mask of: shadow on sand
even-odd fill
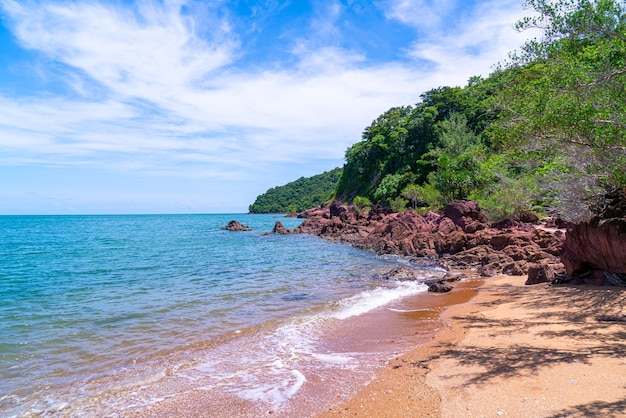
[[[442,346],[439,357],[453,359],[460,366],[481,366],[480,371],[467,376],[464,383],[478,385],[484,384],[495,378],[531,377],[543,369],[564,364],[578,364],[589,365],[592,358],[603,357],[623,358],[626,364],[626,323],[608,323],[595,321],[597,315],[621,313],[626,306],[626,289],[577,286],[556,286],[543,290],[505,284],[498,288],[489,290],[492,296],[489,301],[478,304],[487,307],[494,307],[506,304],[512,308],[523,308],[524,318],[491,319],[481,313],[472,313],[452,318],[467,330],[480,329],[482,334],[505,342],[503,338],[524,333],[534,336],[528,344],[499,347],[495,344],[482,346],[447,344]],[[580,416],[626,416],[626,399],[614,402],[599,401],[573,407],[560,412],[552,417]],[[567,310],[554,309],[563,305],[563,300],[567,301]],[[558,344],[546,344],[546,340],[554,340]],[[626,394],[626,380],[621,383]],[[626,365],[623,372],[626,379]],[[534,299],[529,294],[538,295]],[[546,348],[552,346],[560,348]]]

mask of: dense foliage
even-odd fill
[[[552,195],[559,213],[570,218],[584,218],[590,205],[607,190],[626,186],[626,2],[609,0],[563,0],[558,2],[543,0],[530,0],[526,3],[539,13],[537,17],[525,19],[518,24],[519,29],[538,28],[544,29],[544,40],[528,42],[519,54],[513,56],[510,65],[511,79],[497,104],[504,115],[494,127],[494,134],[507,148],[527,152],[540,162],[541,171],[538,177],[542,191]]]
[[[519,22],[517,29],[540,28],[543,36],[528,42],[487,78],[472,77],[465,87],[441,87],[425,92],[415,106],[395,107],[383,113],[364,130],[361,140],[346,150],[343,172],[337,186],[335,197],[354,204],[362,209],[375,204],[387,205],[399,210],[409,207],[419,210],[438,209],[453,199],[476,199],[493,220],[520,215],[530,211],[554,214],[569,220],[578,220],[588,215],[599,197],[611,189],[626,189],[626,2],[614,0],[527,0],[524,5],[533,10],[532,16]]]
[[[520,21],[517,29],[541,28],[545,37],[530,41],[503,66],[486,78],[472,77],[466,87],[442,87],[426,92],[415,106],[391,108],[365,129],[361,140],[347,150],[344,171],[337,190],[337,197],[347,201],[363,196],[372,202],[399,208],[409,206],[414,208],[435,209],[454,199],[476,199],[495,218],[518,216],[529,211],[551,212],[569,219],[582,218],[599,195],[609,189],[626,186],[626,8],[623,1],[601,0],[530,0],[525,3],[536,12],[535,17]]]
[[[342,171],[341,167],[309,178],[303,177],[295,181],[282,186],[274,187],[263,194],[258,196],[253,204],[249,206],[249,212],[254,213],[296,213],[322,204],[332,198]]]

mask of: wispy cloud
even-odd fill
[[[143,0],[131,5],[115,2],[77,1],[65,2],[0,0],[0,9],[20,45],[56,63],[53,69],[41,66],[41,77],[61,77],[67,88],[65,94],[50,88],[19,97],[0,91],[0,164],[49,164],[103,167],[115,169],[222,178],[243,178],[278,164],[300,161],[341,161],[346,148],[358,140],[363,129],[388,107],[414,103],[423,91],[443,85],[462,85],[471,75],[486,74],[491,66],[524,41],[512,28],[518,8],[511,1],[485,2],[455,20],[455,26],[450,28],[442,18],[454,12],[455,2],[394,0],[375,4],[386,7],[387,24],[432,30],[432,36],[419,35],[398,47],[400,60],[370,63],[368,51],[347,48],[342,30],[347,8],[337,1],[320,2],[299,31],[275,31],[289,59],[248,62],[258,41],[249,33],[266,31],[272,18],[286,8],[289,2],[268,1],[248,10],[247,22],[259,17],[257,28],[251,29],[223,3]]]
[[[465,12],[453,29],[442,27],[440,31],[429,37],[415,41],[407,53],[414,58],[430,62],[432,71],[440,74],[444,79],[454,78],[462,70],[476,74],[484,74],[486,70],[492,68],[508,57],[508,53],[518,48],[533,34],[529,33],[520,33],[514,30],[514,24],[526,14],[516,0],[507,1],[487,1],[480,3],[474,8]]]
[[[397,20],[405,24],[427,31],[437,29],[446,24],[446,18],[456,11],[456,0],[386,0],[383,4],[388,18]]]

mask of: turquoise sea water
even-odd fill
[[[379,279],[380,274],[405,261],[394,257],[383,257],[307,235],[268,235],[277,219],[290,229],[302,221],[273,215],[229,215],[0,216],[0,416],[25,416],[31,414],[54,416],[114,416],[171,399],[180,391],[201,388],[218,400],[227,395],[259,407],[279,409],[312,381],[334,370],[358,370],[361,353],[321,349],[324,335],[336,333],[343,321],[424,290],[423,286],[406,282],[392,283]],[[219,229],[234,219],[253,228],[252,232],[230,232]],[[424,269],[425,275],[438,273],[434,270]]]

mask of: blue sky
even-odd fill
[[[341,166],[345,150],[360,139],[363,129],[389,107],[417,103],[422,92],[441,86],[464,86],[471,75],[488,75],[494,66],[531,35],[514,31],[513,24],[525,13],[519,0],[474,1],[452,0],[307,1],[79,0],[72,1],[0,0],[0,214],[175,213],[217,213],[246,212],[249,204],[266,189]]]

